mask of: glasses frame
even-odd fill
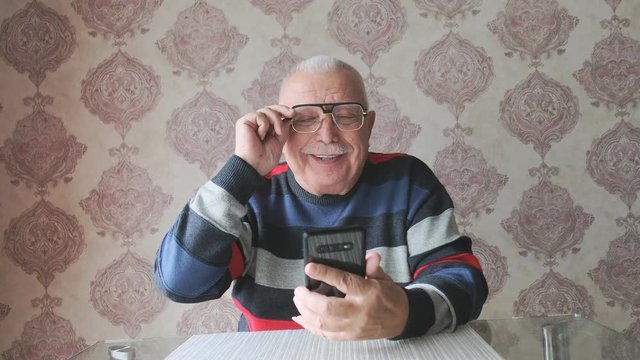
[[[334,103],[315,103],[299,104],[292,106],[293,111],[294,109],[302,107],[317,107],[321,109],[323,114],[330,114],[333,123],[339,130],[347,132],[356,131],[360,130],[363,127],[365,118],[368,114],[368,110],[359,102],[336,102]],[[362,110],[362,119],[358,128],[352,129],[342,129],[335,119],[333,112],[334,108],[340,105],[359,105]],[[292,127],[295,132],[307,134],[311,133],[315,133],[321,127],[322,123],[322,116],[316,123],[317,125],[314,130],[310,131],[300,131],[296,129],[293,125],[293,121],[290,121]],[[293,120],[291,117],[289,120]]]

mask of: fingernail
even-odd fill
[[[316,268],[315,264],[311,263],[309,263],[306,268],[306,271],[307,275],[311,275],[309,276],[315,275],[316,271]]]

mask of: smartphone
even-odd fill
[[[310,262],[322,264],[353,273],[365,277],[365,232],[363,228],[359,227],[340,227],[328,229],[309,231],[303,233],[303,247],[304,261],[305,265]],[[346,295],[334,287],[320,281],[310,278],[305,273],[305,285],[309,290],[329,296],[343,297]]]

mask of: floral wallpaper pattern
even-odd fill
[[[64,359],[101,339],[137,338],[235,331],[239,314],[228,294],[217,300],[199,304],[174,304],[159,294],[153,282],[153,260],[165,230],[198,187],[214,174],[234,150],[234,121],[244,113],[277,101],[279,81],[293,63],[317,53],[329,54],[352,63],[364,75],[371,109],[378,113],[372,139],[372,151],[412,153],[429,164],[452,196],[460,231],[470,236],[489,283],[490,295],[481,318],[579,313],[640,339],[640,209],[637,201],[640,178],[640,2],[629,0],[456,0],[312,0],[190,1],[136,0],[13,0],[0,3],[0,272],[0,354],[3,359]],[[518,338],[508,338],[505,344],[517,348]]]

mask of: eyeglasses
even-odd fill
[[[362,128],[367,111],[360,103],[354,102],[341,102],[337,103],[299,104],[292,107],[295,112],[294,117],[290,119],[293,129],[299,133],[311,133],[315,132],[321,127],[323,114],[331,114],[333,123],[342,131],[356,131]]]

